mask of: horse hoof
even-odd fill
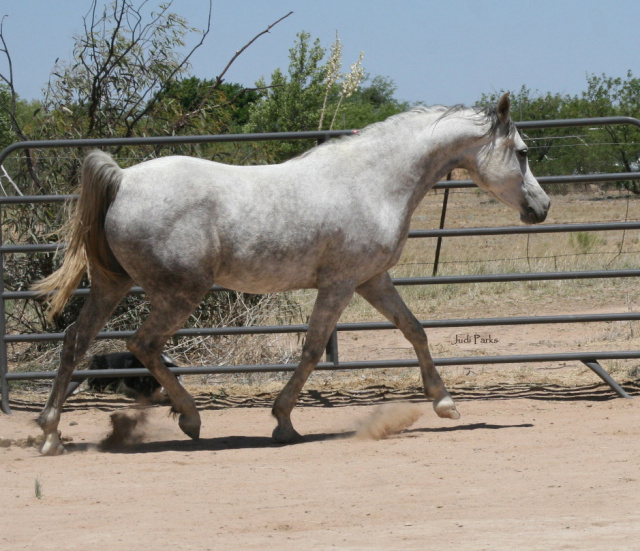
[[[40,454],[47,456],[55,456],[62,455],[68,453],[66,449],[63,445],[57,433],[53,434],[50,434],[46,436],[40,448]]]
[[[181,430],[188,436],[194,440],[198,440],[199,439],[201,424],[199,415],[193,416],[189,416],[185,414],[181,414],[179,417],[178,423]]]
[[[277,426],[272,433],[272,437],[275,443],[282,444],[291,444],[298,443],[304,441],[304,439],[294,428],[287,429]]]
[[[448,418],[454,420],[460,419],[460,414],[457,410],[455,404],[453,400],[450,396],[446,396],[438,401],[434,403],[433,407],[438,416],[442,418]]]

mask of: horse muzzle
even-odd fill
[[[546,219],[548,211],[550,207],[550,201],[545,194],[545,199],[538,201],[530,201],[525,204],[521,210],[520,218],[523,223],[530,224],[535,224],[543,222]]]

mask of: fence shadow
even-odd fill
[[[496,385],[476,387],[450,387],[450,393],[458,401],[526,399],[548,401],[575,401],[598,402],[621,399],[607,384],[600,383],[570,387],[566,386],[531,384],[523,384]],[[382,385],[376,385],[357,390],[306,390],[301,393],[297,407],[343,407],[357,405],[369,406],[395,401],[409,401],[421,403],[425,401],[422,389],[418,387],[398,389]],[[277,393],[257,393],[253,395],[222,395],[205,391],[195,393],[194,397],[197,407],[201,410],[214,410],[234,408],[271,408]],[[132,406],[136,402],[122,395],[110,393],[81,393],[69,398],[65,405],[65,411],[78,411],[97,410],[108,412]],[[26,397],[14,392],[10,407],[15,411],[39,413],[47,399],[45,394],[30,394]],[[621,385],[627,393],[633,397],[640,396],[640,383],[628,382]]]

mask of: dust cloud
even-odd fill
[[[144,436],[144,427],[147,421],[148,410],[144,408],[130,412],[116,412],[110,415],[112,428],[111,433],[100,442],[99,447],[100,451],[107,451],[124,446],[140,443]]]
[[[356,431],[354,438],[365,440],[380,440],[392,435],[401,433],[417,421],[423,412],[423,408],[419,405],[405,402],[397,402],[382,405],[375,409],[371,415],[360,424]]]

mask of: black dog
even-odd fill
[[[166,401],[167,397],[162,386],[151,374],[143,376],[134,376],[99,378],[87,378],[88,388],[97,392],[112,392],[123,393],[133,399],[146,398],[156,402]],[[89,366],[89,370],[115,370],[120,369],[143,368],[143,364],[131,353],[126,352],[101,355],[94,355]],[[162,354],[162,360],[166,367],[177,367],[174,361],[166,354]],[[67,396],[73,393],[83,380],[71,382],[67,390]]]

